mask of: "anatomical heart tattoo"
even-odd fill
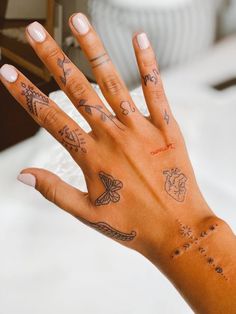
[[[187,177],[182,173],[180,169],[176,168],[173,169],[165,170],[164,169],[163,174],[166,176],[165,187],[166,192],[174,199],[179,202],[183,202],[185,197],[186,191],[186,185]]]

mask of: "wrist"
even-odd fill
[[[227,223],[212,213],[209,213],[209,215],[200,217],[193,217],[192,215],[188,217],[173,217],[168,222],[162,223],[162,231],[158,233],[156,231],[156,238],[154,233],[145,246],[141,253],[147,258],[156,266],[162,270],[164,270],[166,266],[170,264],[172,260],[184,254],[196,249],[205,241],[209,239],[217,232],[221,231],[225,227],[229,228]]]
[[[235,250],[236,240],[235,236],[231,229],[226,222],[214,215],[209,215],[191,225],[183,223],[179,218],[173,222],[172,227],[169,232],[169,236],[164,238],[164,241],[155,248],[155,244],[145,251],[145,255],[175,286],[184,297],[187,302],[191,305],[194,311],[204,313],[211,308],[211,313],[215,313],[220,310],[224,310],[225,313],[231,313],[227,306],[234,299],[234,295],[232,291],[236,290],[235,271],[233,265],[236,259],[236,254]],[[222,297],[225,301],[224,303],[220,302]],[[169,225],[165,227],[171,227],[171,223]]]
[[[163,212],[159,216],[154,215],[151,220],[146,224],[144,222],[144,230],[142,230],[142,233],[147,235],[147,237],[143,239],[141,249],[138,251],[156,265],[162,260],[169,256],[172,248],[181,237],[181,230],[186,228],[188,226],[193,234],[198,232],[206,223],[212,221],[212,223],[218,220],[222,221],[214,214],[203,199],[201,199],[197,202],[198,206],[188,204],[182,205],[182,208],[174,208],[168,209]],[[148,230],[145,230],[145,224],[147,226]]]

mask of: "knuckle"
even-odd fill
[[[121,142],[122,138],[119,133],[116,127],[114,126],[111,127],[109,127],[109,130],[108,135],[111,140],[113,146],[114,145],[120,145],[122,141]]]
[[[79,82],[76,78],[72,77],[70,77],[69,79],[68,77],[67,87],[67,91],[76,99],[80,99],[83,95],[83,97],[88,94],[88,90],[85,83],[83,83]]]
[[[103,80],[102,85],[103,87],[106,92],[112,95],[115,95],[119,93],[122,89],[122,85],[118,78],[114,75],[109,75],[111,76],[108,76]]]
[[[58,121],[60,113],[59,112],[57,109],[50,107],[52,108],[45,108],[45,109],[41,111],[41,113],[39,117],[41,123],[44,127],[49,128],[54,125]]]
[[[151,96],[154,100],[159,102],[159,106],[162,106],[167,104],[167,101],[166,96],[164,90],[162,86],[159,86],[154,89],[149,89],[150,93]]]

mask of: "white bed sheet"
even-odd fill
[[[137,253],[127,249],[83,225],[45,200],[34,190],[17,182],[15,178],[21,169],[28,166],[37,166],[55,170],[74,184],[83,186],[79,172],[72,178],[71,174],[74,166],[73,162],[69,163],[66,154],[45,131],[41,130],[36,136],[7,150],[0,154],[0,171],[1,175],[0,186],[0,239],[1,247],[0,270],[0,314],[76,314],[80,313],[93,314],[110,313],[114,314],[173,313],[193,313],[172,286],[154,266]],[[214,91],[210,85],[236,73],[235,53],[236,38],[228,38],[194,63],[183,68],[176,68],[164,73],[165,86],[174,112],[182,128],[186,140],[190,155],[201,189],[209,204],[218,215],[224,219],[236,230],[236,208],[235,175],[236,146],[235,142],[236,128],[236,88],[231,88],[223,92]],[[68,98],[59,90],[50,96],[64,108],[68,106]],[[66,163],[62,170],[51,161]],[[63,170],[68,169],[69,177]]]

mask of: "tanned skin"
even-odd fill
[[[42,169],[30,168],[23,170],[21,174],[31,174],[36,180],[36,189],[46,198],[82,222],[118,242],[141,253],[160,269],[173,284],[196,313],[229,314],[236,313],[236,238],[227,223],[215,215],[204,199],[197,184],[180,129],[172,113],[165,94],[155,56],[151,45],[141,49],[137,39],[140,34],[134,34],[133,43],[141,78],[143,90],[150,116],[144,117],[133,102],[127,88],[117,72],[96,32],[90,24],[86,33],[80,34],[73,24],[74,14],[69,20],[69,25],[90,63],[95,77],[107,101],[115,114],[108,110],[79,69],[73,64],[47,32],[44,41],[36,42],[30,35],[28,27],[26,31],[26,36],[30,44],[52,74],[60,87],[91,126],[91,132],[87,133],[54,103],[17,70],[17,79],[13,82],[8,82],[1,74],[1,81],[13,96],[39,125],[43,127],[70,152],[72,157],[83,171],[87,186],[88,192],[84,193],[64,182],[57,175]],[[86,17],[80,13],[85,23],[89,23]]]

